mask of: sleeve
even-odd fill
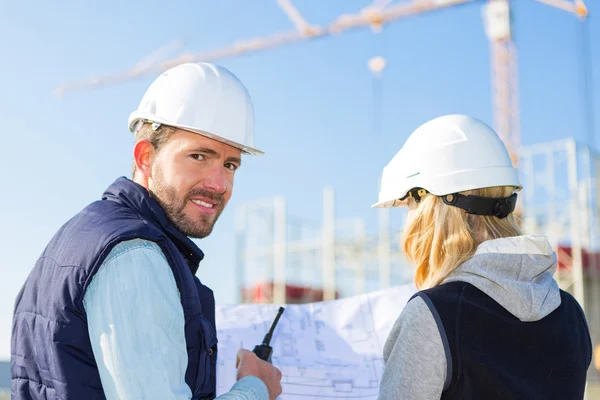
[[[384,356],[385,366],[380,385],[379,400],[403,399],[412,400],[423,400],[440,399],[446,383],[451,377],[451,364],[447,360],[450,355],[445,334],[440,328],[430,308],[426,302],[429,298],[414,297],[405,307],[393,327],[384,346]]]
[[[89,333],[101,380],[107,399],[191,399],[192,393],[184,378],[187,365],[187,353],[184,332],[184,317],[174,276],[160,248],[155,243],[139,240],[122,242],[114,248],[90,283],[84,298],[84,305],[88,318]]]
[[[215,400],[269,400],[269,395],[267,387],[264,382],[257,377],[253,376],[246,376],[235,383],[230,391],[216,398]]]

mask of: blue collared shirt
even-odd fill
[[[84,305],[87,315],[90,338],[104,391],[107,399],[191,399],[192,393],[184,378],[187,365],[187,353],[184,332],[184,316],[176,283],[168,263],[159,246],[149,241],[135,239],[115,245],[88,287],[84,299]],[[216,399],[222,400],[268,400],[268,390],[263,381],[256,377],[247,376],[235,383],[230,391]]]

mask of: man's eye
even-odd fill
[[[203,160],[204,158],[204,156],[200,154],[192,154],[191,157],[197,160]]]
[[[236,165],[231,163],[227,163],[226,165],[225,163],[225,167],[233,171],[234,171],[239,167]]]

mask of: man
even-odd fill
[[[129,127],[136,135],[133,179],[119,178],[105,192],[102,199],[91,204],[61,227],[41,255],[16,300],[11,350],[12,395],[14,399],[215,399],[217,345],[213,292],[201,283],[195,275],[204,254],[190,239],[207,237],[231,196],[234,175],[241,162],[241,154],[263,154],[253,145],[253,107],[248,93],[240,81],[226,69],[206,63],[197,64],[187,63],[170,69],[154,81],[129,119]],[[229,392],[218,399],[274,400],[281,392],[281,371],[242,348],[238,354],[238,380]]]

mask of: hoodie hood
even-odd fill
[[[489,296],[521,321],[536,321],[542,319],[556,309],[561,303],[559,287],[553,276],[557,268],[557,257],[546,237],[529,235],[489,240],[479,245],[474,256],[461,265],[442,282],[460,281],[470,283]]]

